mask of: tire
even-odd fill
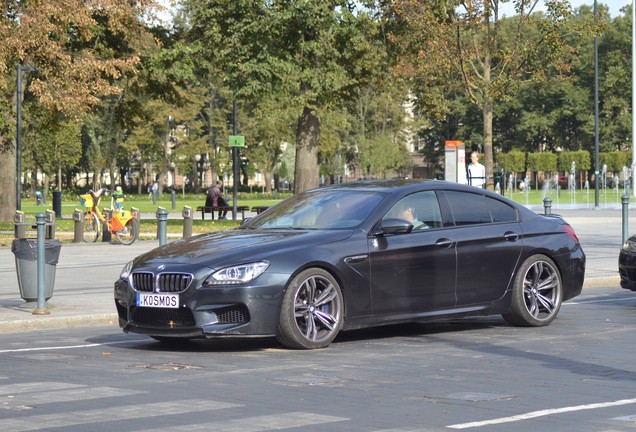
[[[124,227],[119,231],[115,232],[115,234],[120,243],[125,245],[129,245],[133,243],[138,238],[139,228],[139,221],[135,218],[128,221]]]
[[[344,320],[344,301],[340,286],[331,274],[324,270],[317,268],[311,268],[303,271],[293,278],[287,288],[281,309],[279,325],[277,337],[280,343],[289,348],[300,349],[317,349],[326,347],[333,341],[343,326]]]
[[[100,235],[101,227],[101,223],[97,216],[93,213],[85,213],[83,225],[83,238],[84,242],[91,243],[96,242]]]
[[[558,314],[563,299],[562,280],[559,270],[551,259],[544,255],[534,255],[527,259],[519,269],[515,278],[510,308],[510,312],[502,315],[505,320],[512,325],[534,327],[545,326],[551,323]]]

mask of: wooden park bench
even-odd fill
[[[211,213],[211,219],[214,220],[214,212],[217,211],[221,214],[221,212],[228,212],[233,214],[234,209],[233,206],[198,206],[195,211],[200,211],[202,220],[205,220],[205,213]],[[245,219],[245,211],[249,211],[249,206],[237,206],[237,212],[240,212],[242,219]]]
[[[269,206],[252,206],[251,211],[256,212],[258,215],[269,208]]]

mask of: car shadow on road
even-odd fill
[[[177,339],[170,341],[165,340],[161,341],[143,335],[127,334],[107,335],[90,338],[86,342],[97,343],[112,343],[113,337],[119,339],[116,343],[120,348],[139,351],[160,352],[216,352],[220,353],[233,352],[283,351],[296,352],[301,350],[290,349],[283,346],[273,337],[229,337],[185,340]],[[341,332],[331,345],[333,347],[343,344],[371,341],[377,341],[424,336],[454,332],[459,332],[509,326],[504,320],[494,316],[490,316],[421,323],[410,323],[389,325]]]

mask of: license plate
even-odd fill
[[[136,305],[139,307],[166,308],[179,308],[179,294],[166,294],[144,293],[137,293],[136,301]]]

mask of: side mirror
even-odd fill
[[[382,236],[388,234],[405,234],[409,233],[413,230],[414,226],[409,222],[403,219],[395,218],[388,218],[380,221],[380,222],[372,232],[371,234],[377,236]]]

